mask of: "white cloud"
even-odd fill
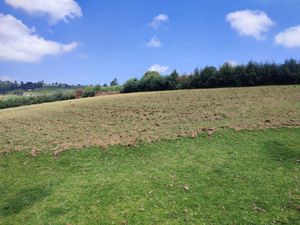
[[[238,11],[230,13],[226,16],[226,20],[230,23],[232,28],[238,31],[239,35],[244,36],[252,36],[258,40],[261,40],[265,38],[265,34],[274,23],[273,22],[265,12],[257,10],[253,11],[254,10],[240,10],[242,11]]]
[[[233,60],[231,60],[227,62],[229,64],[233,67],[237,66],[238,64],[239,63]]]
[[[26,26],[23,22],[17,19],[11,15],[6,15],[0,14],[0,60],[7,61],[32,62],[40,61],[45,55],[55,55],[64,53],[69,52],[73,50],[78,46],[78,42],[73,42],[69,44],[62,44],[57,42],[46,40],[35,33],[35,28],[30,28]]]
[[[151,38],[149,42],[146,43],[147,47],[158,48],[162,46],[161,41],[155,36]]]
[[[54,24],[61,20],[68,21],[68,18],[72,19],[73,18],[82,16],[82,11],[80,7],[76,1],[72,0],[5,0],[6,3],[14,8],[18,8],[21,9],[30,14],[45,14],[49,16],[50,18],[50,23]]]
[[[0,81],[8,81],[13,82],[17,80],[12,77],[8,76],[0,76]]]
[[[291,27],[283,31],[276,35],[275,39],[275,43],[278,45],[283,45],[284,47],[291,48],[300,47],[300,24],[299,26]]]
[[[164,23],[168,22],[169,21],[169,17],[165,14],[160,14],[156,16],[155,16],[150,24],[150,26],[154,28],[158,28],[160,26]]]
[[[148,70],[149,71],[154,71],[162,74],[166,73],[169,69],[169,67],[167,66],[163,66],[156,64],[152,65]]]

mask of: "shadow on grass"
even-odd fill
[[[46,197],[50,194],[50,192],[46,187],[42,186],[38,186],[30,188],[19,190],[21,191],[11,198],[6,200],[6,201],[0,209],[0,215],[3,216],[8,216],[19,213],[24,209],[32,206]]]
[[[295,162],[300,159],[300,151],[294,148],[292,148],[278,141],[270,141],[265,143],[264,147],[271,158],[278,161],[285,163],[288,163]]]

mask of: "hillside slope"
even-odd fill
[[[129,94],[110,96],[106,96],[22,107],[13,109],[0,110],[0,152],[23,151],[32,151],[37,152],[46,150],[56,152],[72,148],[80,148],[90,146],[98,146],[105,147],[111,145],[132,145],[142,142],[150,142],[165,139],[172,139],[182,136],[194,136],[202,132],[212,132],[221,128],[252,129],[287,127],[300,127],[300,86],[284,86],[279,87],[230,88],[226,89],[191,90],[145,93]]]
[[[57,225],[76,224],[80,225],[119,224],[227,224],[299,224],[300,168],[297,162],[300,158],[300,128],[290,129],[280,128],[261,131],[247,131],[235,132],[231,130],[218,131],[211,137],[200,135],[195,138],[182,138],[172,141],[165,141],[133,147],[114,146],[102,151],[97,148],[90,148],[79,151],[66,151],[56,161],[46,152],[34,158],[24,152],[0,155],[0,225],[31,224],[53,224]]]

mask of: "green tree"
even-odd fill
[[[118,86],[119,84],[117,79],[115,78],[110,82],[110,86]]]
[[[231,64],[227,63],[226,63],[222,65],[219,70],[219,74],[217,82],[219,86],[224,87],[232,86],[236,86],[236,81],[234,72],[234,68]]]
[[[149,71],[145,73],[145,74],[142,78],[140,82],[140,88],[145,91],[153,91],[164,90],[166,86],[166,82],[164,78],[158,73],[153,71]]]
[[[125,84],[123,86],[123,93],[125,93],[138,92],[139,90],[139,81],[135,78],[133,79],[131,79],[125,82]]]
[[[202,86],[201,75],[200,71],[197,67],[194,71],[194,72],[191,78],[191,84],[192,88],[200,88]]]
[[[218,73],[218,69],[213,66],[206,66],[201,72],[201,87],[208,88],[217,86],[216,85],[216,77]]]
[[[175,69],[170,75],[166,77],[166,81],[167,83],[168,89],[173,90],[177,89],[179,74]]]

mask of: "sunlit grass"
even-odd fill
[[[300,129],[270,129],[263,131],[242,131],[224,130],[211,136],[201,135],[196,138],[180,138],[174,141],[166,141],[135,147],[111,147],[105,150],[94,148],[63,152],[55,161],[49,151],[34,157],[25,152],[0,154],[0,224],[146,224],[299,224],[300,170]]]

